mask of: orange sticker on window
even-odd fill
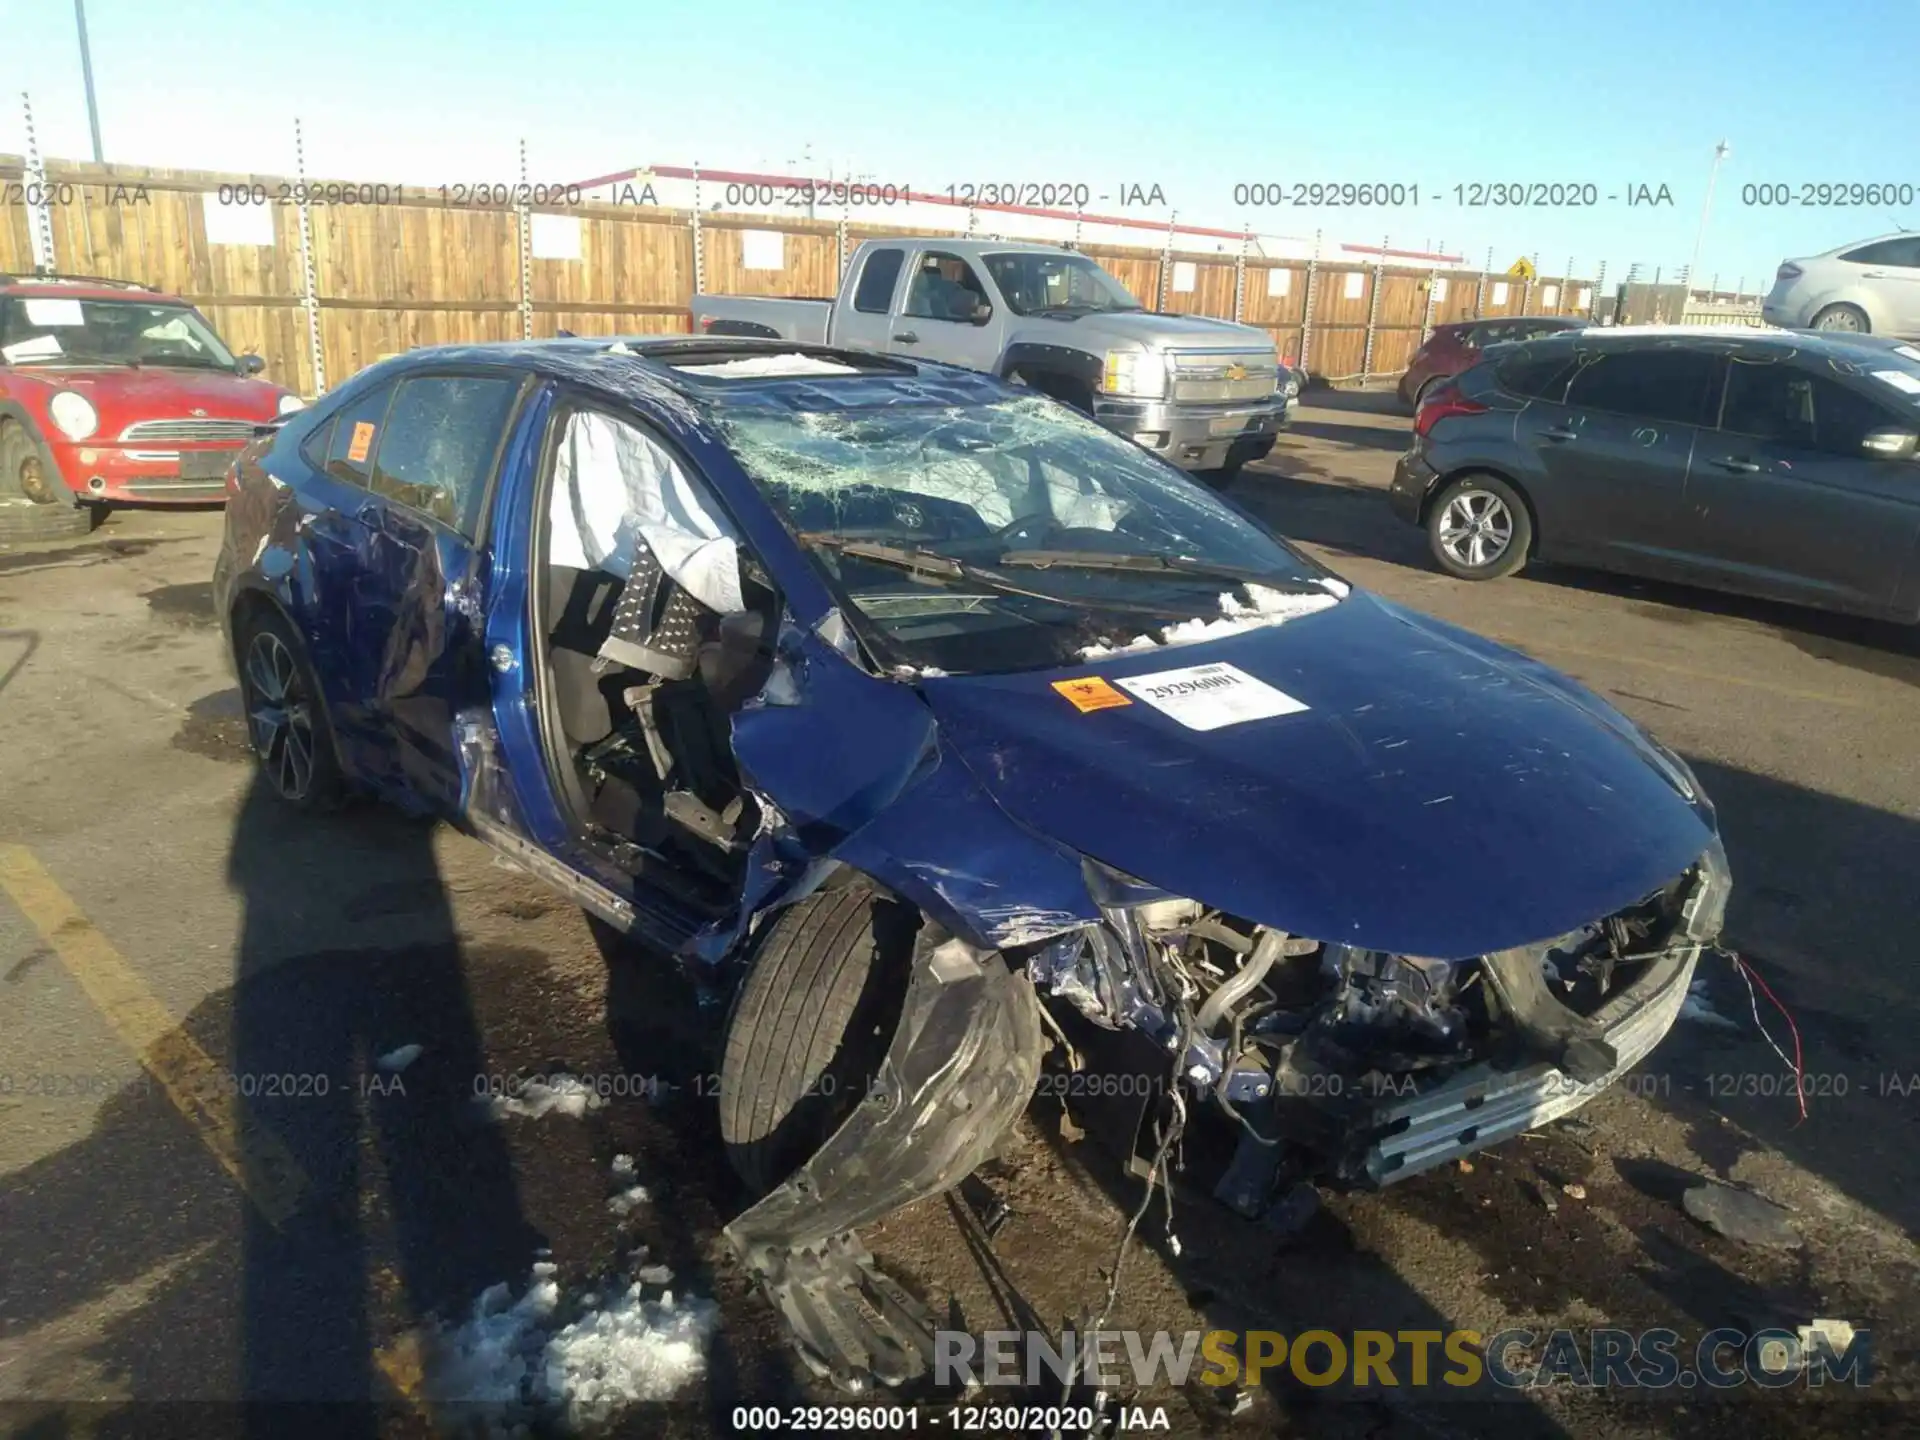
[[[1054,682],[1052,687],[1067,699],[1082,713],[1131,704],[1131,699],[1117,690],[1101,677],[1094,676]]]
[[[365,462],[369,455],[376,428],[373,422],[357,422],[354,426],[350,441],[347,458],[350,463],[359,464]]]

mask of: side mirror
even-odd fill
[[[1895,460],[1911,460],[1920,452],[1920,434],[1901,428],[1887,427],[1873,430],[1864,437],[1861,448],[1863,454],[1871,458]]]
[[[983,326],[990,322],[994,312],[992,305],[984,300],[978,300],[969,318],[971,324],[978,326]]]
[[[262,373],[266,367],[264,359],[258,354],[250,352],[239,357],[236,363],[237,372],[241,375],[250,377]]]

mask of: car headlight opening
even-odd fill
[[[300,396],[290,393],[285,393],[278,400],[277,414],[283,417],[302,410],[306,408],[306,403]]]
[[[68,439],[78,441],[91,436],[98,429],[98,415],[94,406],[82,395],[74,391],[60,391],[49,403],[49,415],[54,423]]]
[[[1157,399],[1166,396],[1167,372],[1164,358],[1156,352],[1131,350],[1109,350],[1106,354],[1101,389],[1108,394]]]

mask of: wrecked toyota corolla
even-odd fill
[[[1067,408],[965,371],[852,352],[744,340],[571,340],[416,351],[375,366],[252,444],[233,471],[216,587],[264,780],[295,805],[322,805],[349,786],[446,816],[726,997],[721,1127],[738,1172],[759,1197],[727,1231],[813,1364],[847,1383],[913,1374],[925,1313],[878,1272],[854,1232],[902,1203],[950,1188],[987,1157],[1030,1100],[1046,1044],[1042,1000],[1155,1045],[1183,1112],[1206,1102],[1242,1133],[1221,1197],[1257,1215],[1286,1174],[1387,1184],[1570,1111],[1645,1055],[1675,1021],[1701,949],[1716,937],[1730,885],[1710,803],[1683,761],[1579,685],[1516,653],[1348,586],[1180,472]]]

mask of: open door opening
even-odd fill
[[[581,408],[558,414],[543,468],[543,525],[535,548],[534,633],[539,653],[542,737],[556,792],[585,842],[627,873],[672,885],[681,898],[721,914],[736,900],[760,813],[734,765],[731,716],[767,682],[781,602],[764,569],[738,542],[722,511],[682,460],[643,427],[603,411]]]

